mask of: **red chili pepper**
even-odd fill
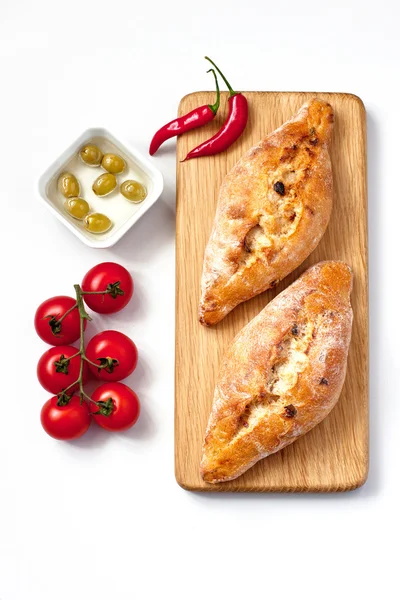
[[[230,94],[228,102],[229,106],[229,114],[222,128],[212,137],[190,151],[184,160],[186,160],[197,157],[214,155],[225,150],[236,141],[243,132],[246,126],[248,118],[248,106],[247,99],[240,93],[234,91],[221,71],[209,57],[204,57],[211,62],[223,79],[229,90]]]
[[[216,116],[220,103],[220,92],[217,77],[213,68],[206,72],[212,72],[215,79],[217,99],[214,105],[204,105],[170,122],[158,130],[152,139],[149,150],[150,155],[154,155],[159,148],[166,140],[190,130],[201,126],[211,121]]]

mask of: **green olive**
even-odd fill
[[[69,198],[65,200],[64,205],[66,210],[72,217],[76,219],[81,220],[90,212],[90,207],[87,201],[82,198]]]
[[[68,172],[64,172],[58,179],[58,188],[61,193],[67,198],[78,197],[80,192],[80,186],[78,181],[73,174]]]
[[[101,162],[101,166],[110,173],[115,174],[119,174],[125,169],[126,165],[124,159],[117,155],[109,153],[104,155]]]
[[[92,144],[88,144],[80,150],[79,155],[82,161],[87,165],[92,167],[96,167],[100,166],[103,156],[101,150],[96,146]]]
[[[95,234],[99,234],[104,233],[109,230],[112,226],[112,222],[106,215],[99,213],[93,213],[86,216],[84,220],[84,228],[88,231]]]
[[[104,196],[109,194],[115,189],[117,185],[117,181],[115,175],[108,173],[104,173],[98,177],[93,183],[92,188],[93,192],[98,196]]]
[[[140,203],[146,198],[147,194],[146,188],[142,184],[137,181],[133,180],[127,180],[121,184],[120,189],[121,194],[128,200],[134,203]]]

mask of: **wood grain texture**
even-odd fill
[[[243,136],[226,152],[220,155],[181,163],[187,152],[216,131],[225,117],[223,109],[212,124],[179,137],[177,147],[176,317],[175,420],[175,472],[178,483],[186,489],[199,491],[288,492],[330,492],[354,489],[365,482],[368,470],[368,279],[367,254],[366,128],[365,109],[359,98],[350,94],[328,93],[302,93],[246,92],[250,111],[249,123]],[[260,462],[236,480],[216,485],[207,484],[200,478],[199,468],[203,438],[212,402],[215,382],[223,354],[237,332],[255,316],[268,302],[297,278],[305,269],[319,261],[330,259],[344,260],[353,268],[354,286],[351,299],[354,312],[354,319],[346,380],[339,402],[327,419],[294,444]],[[332,215],[327,231],[316,249],[303,264],[276,287],[237,307],[222,322],[211,328],[202,327],[198,321],[198,307],[204,250],[210,234],[220,186],[224,176],[246,150],[295,114],[301,105],[315,95],[330,102],[335,110],[335,122],[331,150],[334,185],[334,201]],[[214,93],[198,92],[184,97],[179,108],[180,115],[200,105],[213,102]],[[221,105],[226,108],[226,94]]]

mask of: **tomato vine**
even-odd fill
[[[110,364],[114,367],[120,363],[117,359],[109,357],[99,365],[88,359],[85,353],[84,336],[84,321],[92,321],[92,317],[86,311],[83,299],[83,295],[104,295],[109,294],[114,298],[118,295],[123,295],[124,293],[119,286],[120,281],[108,285],[106,290],[88,292],[84,292],[79,284],[74,285],[76,296],[76,304],[57,320],[60,324],[67,314],[76,308],[78,309],[80,322],[80,341],[79,350],[73,357],[80,355],[80,367],[78,379],[64,389],[57,395],[58,399],[57,406],[66,406],[74,394],[69,395],[67,391],[74,388],[79,385],[79,394],[81,405],[85,400],[90,403],[94,403],[98,408],[99,412],[94,414],[102,414],[108,417],[112,412],[112,402],[105,407],[103,403],[95,402],[85,391],[83,385],[83,370],[85,361],[94,366],[99,370],[108,368]],[[64,369],[64,364],[63,357],[60,358],[60,365],[55,368]]]

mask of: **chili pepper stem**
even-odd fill
[[[209,69],[206,73],[212,72],[214,76],[216,88],[216,102],[212,105],[208,105],[212,112],[216,115],[220,105],[220,90],[218,81],[215,70],[213,69]]]
[[[230,84],[224,75],[218,67],[209,57],[205,56],[205,59],[209,61],[215,68],[227,86],[230,93],[230,96],[233,96],[237,94],[232,88]]]

